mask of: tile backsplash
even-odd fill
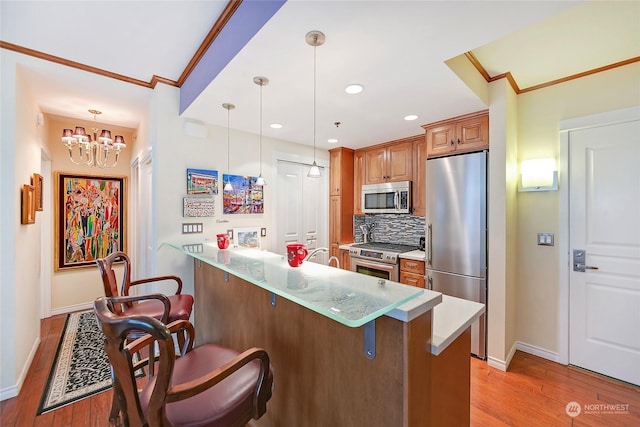
[[[359,243],[363,243],[363,236],[360,229],[360,225],[375,223],[375,227],[372,230],[372,242],[404,244],[419,247],[419,238],[425,236],[425,218],[408,214],[366,214],[364,215],[356,215],[353,217],[354,225],[354,242]]]

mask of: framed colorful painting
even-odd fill
[[[223,194],[223,214],[264,214],[264,203],[263,186],[256,185],[257,177],[247,176],[231,175],[223,174],[223,182],[229,182],[232,186],[232,190],[228,191],[225,190]]]
[[[187,169],[187,195],[209,195],[218,194],[218,172],[214,170],[194,169]]]
[[[56,218],[55,255],[56,253],[55,270],[95,266],[95,260],[106,256],[113,252],[126,249],[126,177],[111,177],[64,173],[57,172],[56,177],[56,193],[55,206]]]

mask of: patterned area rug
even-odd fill
[[[112,384],[111,380],[110,365],[104,349],[104,336],[98,326],[94,311],[87,311],[68,314],[56,355],[37,415],[53,410],[110,388]]]

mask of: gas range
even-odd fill
[[[418,248],[414,246],[390,243],[368,242],[370,243],[352,244],[349,251],[351,257],[371,260],[391,264],[396,264],[399,262],[398,255],[402,253],[412,251],[418,249]]]

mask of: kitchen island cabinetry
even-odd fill
[[[390,282],[380,283],[378,278],[308,262],[296,268],[289,267],[284,256],[256,249],[240,248],[218,249],[215,242],[190,242],[163,243],[193,260],[195,299],[196,346],[206,343],[214,343],[241,350],[256,346],[267,350],[275,377],[273,395],[262,418],[250,424],[256,427],[285,426],[322,426],[421,427],[469,424],[470,348],[468,328],[484,311],[484,305]]]
[[[412,141],[404,139],[379,146],[375,146],[364,150],[364,162],[365,166],[364,175],[364,184],[373,184],[400,181],[410,181],[412,178]]]
[[[428,157],[436,157],[443,156],[465,152],[478,151],[489,147],[488,111],[483,111],[421,126],[425,129],[426,135],[427,153]]]
[[[353,173],[354,163],[354,151],[348,148],[341,147],[330,150],[330,179],[329,222],[329,248],[330,256],[335,256],[340,260],[340,253],[339,248],[340,244],[353,242],[353,217],[354,189],[354,177]]]

